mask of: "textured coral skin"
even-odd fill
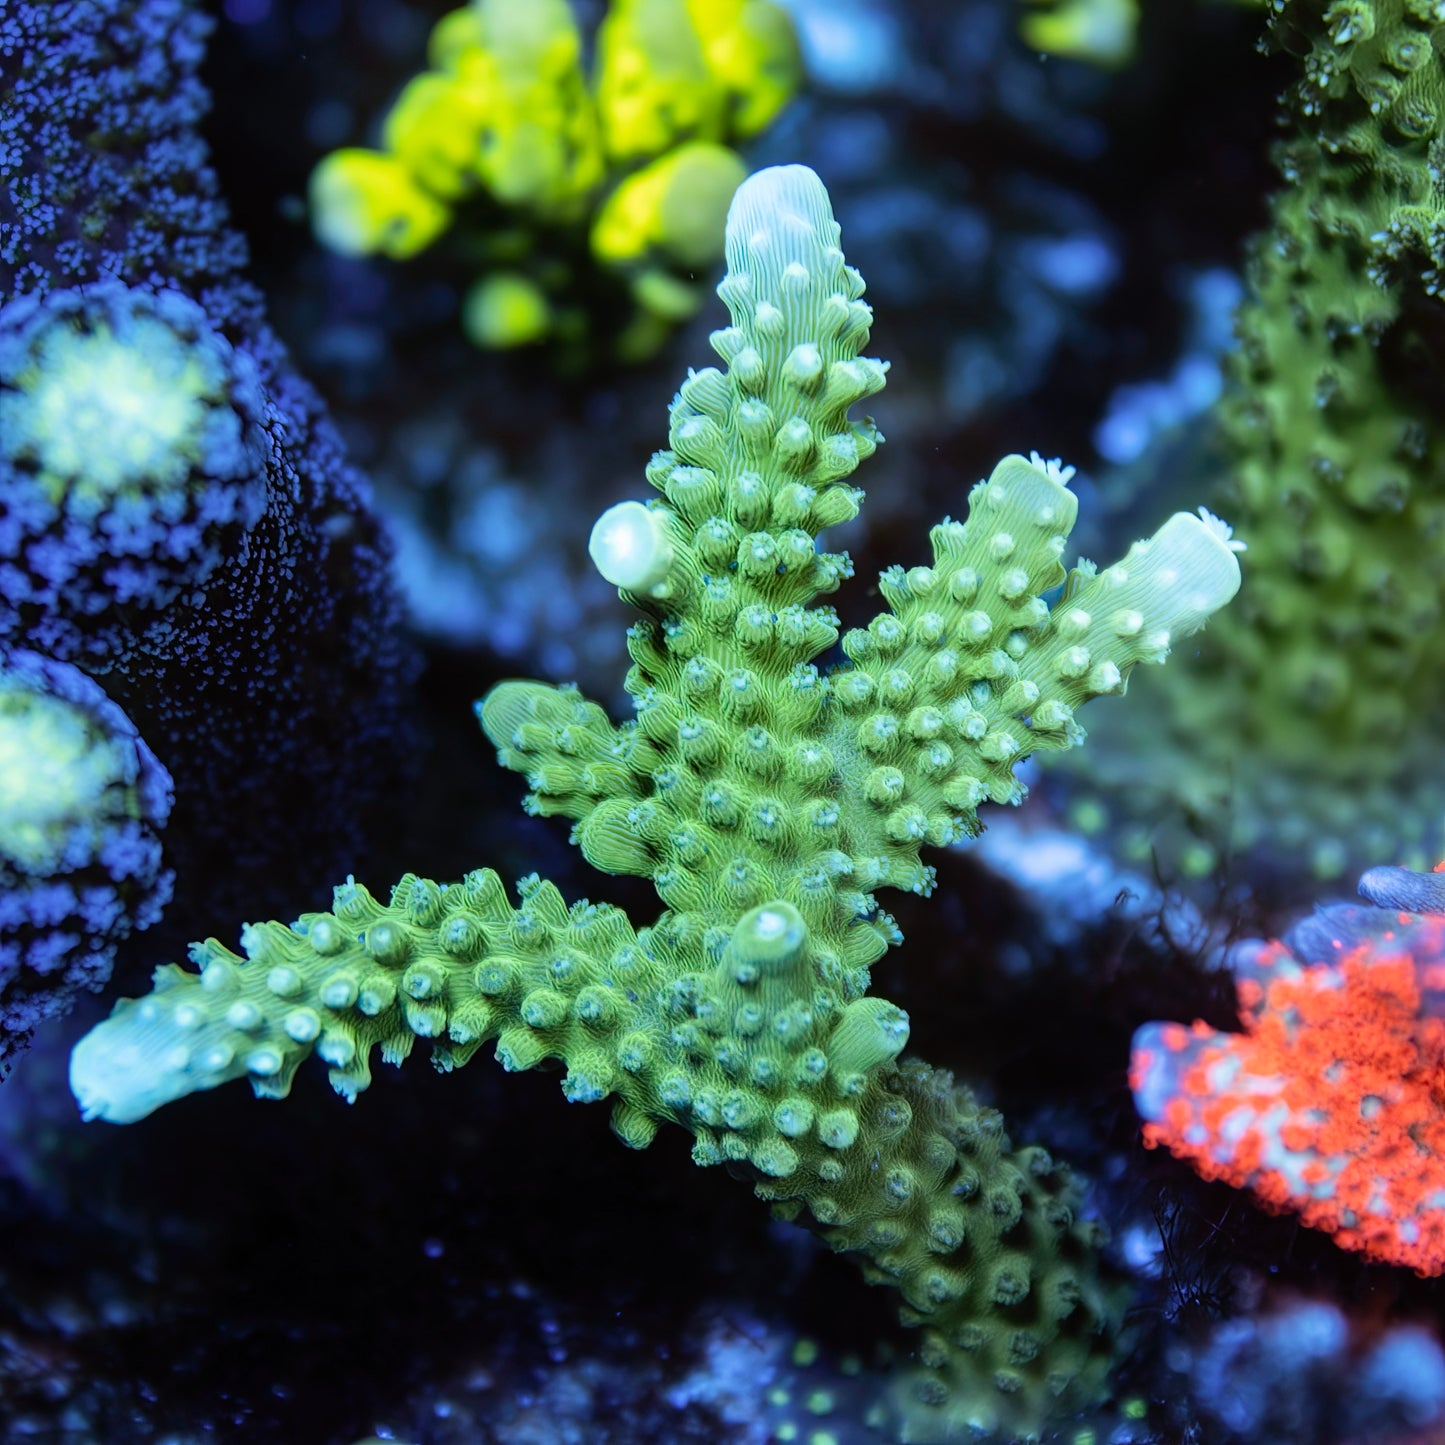
[[[104,280],[88,287],[21,296],[0,309],[0,494],[5,500],[0,546],[6,565],[0,587],[0,634],[41,642],[52,655],[78,660],[101,673],[133,649],[138,613],[151,622],[176,614],[181,594],[203,587],[246,546],[267,508],[266,398],[250,355],[236,350],[213,330],[202,308],[177,291],[152,292]]]
[[[671,408],[670,444],[647,469],[663,500],[613,508],[594,532],[593,557],[645,616],[629,633],[636,718],[618,727],[573,689],[503,682],[478,707],[502,762],[529,777],[528,810],[574,819],[574,840],[597,868],[650,877],[667,909],[644,929],[614,907],[567,902],[536,876],[521,880],[517,908],[490,869],[446,886],[407,876],[384,904],[353,882],[337,890],[332,911],[244,930],[245,960],[213,940],[192,949],[198,973],[164,965],[148,998],[124,1001],[73,1053],[71,1083],[86,1115],[130,1123],[177,1097],[245,1076],[260,1095],[284,1096],[302,1060],[316,1051],[348,1099],[369,1085],[371,1049],[397,1062],[423,1037],[444,1070],[464,1063],[487,1041],[509,1071],[560,1058],[570,1102],[613,1100],[613,1129],[640,1148],[668,1121],[689,1129],[699,1165],[728,1164],[785,1218],[800,1218],[903,1295],[903,1319],[925,1330],[901,1409],[914,1439],[1003,1427],[1030,1434],[1052,1409],[1096,1394],[1112,1352],[1119,1304],[1091,1267],[1099,1229],[1078,1219],[1076,1189],[1042,1149],[1014,1149],[998,1116],[921,1061],[896,1062],[909,1034],[906,1014],[868,991],[870,965],[902,938],[872,890],[932,891],[920,851],[977,831],[977,804],[1023,797],[1013,766],[1027,752],[1067,749],[1080,737],[1073,710],[1092,697],[1121,692],[1134,665],[1157,661],[1234,593],[1239,568],[1222,524],[1179,514],[1112,568],[1066,571],[1062,558],[1077,506],[1058,465],[1007,457],[970,495],[970,518],[933,529],[933,565],[888,571],[879,584],[888,609],[842,641],[849,664],[826,675],[815,662],[838,638],[836,614],[811,604],[852,573],[847,555],[818,551],[818,533],[856,513],[862,496],[846,479],[880,439],[849,407],[883,387],[885,366],[860,354],[872,322],[859,275],[844,263],[826,192],[812,171],[788,166],[760,173],[740,188],[729,219],[724,297],[734,322],[711,338],[728,369],[690,372]],[[1053,611],[1039,594],[1062,583]]]
[[[1331,1234],[1341,1247],[1427,1275],[1445,1274],[1445,1122],[1440,1088],[1445,1062],[1445,916],[1399,911],[1387,902],[1403,892],[1388,875],[1412,876],[1397,868],[1365,876],[1383,906],[1332,905],[1303,922],[1281,942],[1243,945],[1235,961],[1242,1033],[1223,1033],[1205,1025],[1151,1024],[1136,1033],[1130,1076],[1148,1147],[1165,1146],[1205,1176],[1249,1189],[1270,1211],[1298,1213],[1303,1223]],[[1406,892],[1419,904],[1443,901],[1416,886]]]
[[[147,502],[116,492],[109,507],[72,498],[50,517],[19,504],[34,497],[38,450],[28,442],[0,468],[0,514],[10,513],[5,549],[13,564],[0,575],[0,637],[78,663],[122,706],[176,780],[177,803],[165,836],[182,904],[200,910],[280,907],[337,873],[404,751],[396,743],[408,672],[388,568],[390,550],[316,394],[295,372],[263,316],[260,296],[243,274],[245,243],[230,227],[198,128],[208,100],[197,75],[211,21],[190,0],[65,0],[4,6],[0,20],[0,294],[16,367],[27,364],[15,350],[46,307],[112,307],[166,316],[194,341],[193,360],[220,368],[241,435],[229,440],[213,427],[187,442],[194,514]],[[28,406],[26,387],[9,374],[0,382],[15,407]],[[223,523],[225,487],[236,483],[243,493]],[[88,301],[50,300],[81,287]],[[263,815],[276,825],[259,833],[248,825]]]
[[[0,653],[0,1061],[42,1021],[67,1010],[78,991],[99,989],[109,977],[115,946],[133,931],[154,924],[170,895],[174,875],[163,866],[160,835],[172,806],[172,781],[126,716],[91,679],[74,667],[31,652]]]
[[[1193,849],[1193,867],[1206,872],[1223,857],[1249,858],[1272,870],[1293,858],[1317,877],[1340,877],[1382,855],[1426,867],[1441,851],[1442,790],[1432,782],[1435,742],[1429,720],[1441,702],[1445,599],[1445,459],[1437,404],[1445,342],[1445,304],[1438,293],[1445,242],[1445,215],[1436,181],[1445,128],[1445,7],[1431,0],[1284,0],[1269,7],[1270,43],[1302,59],[1299,78],[1284,98],[1288,136],[1275,153],[1285,184],[1271,202],[1271,224],[1250,247],[1247,296],[1235,322],[1240,342],[1216,416],[1227,447],[1218,504],[1249,544],[1251,567],[1238,603],[1203,640],[1198,668],[1172,671],[1157,689],[1168,726],[1140,733],[1138,715],[1120,716],[1117,741],[1105,723],[1089,761],[1144,814],[1153,793],[1166,831],[1182,814],[1208,846]],[[1141,750],[1161,759],[1141,784],[1135,764]],[[1152,838],[1173,865],[1191,849]]]

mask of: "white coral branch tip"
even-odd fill
[[[1172,515],[1153,537],[1133,547],[1123,566],[1135,585],[1153,595],[1146,610],[1176,636],[1190,635],[1204,625],[1209,616],[1233,598],[1241,581],[1236,544],[1230,540],[1229,529],[1206,511],[1200,516],[1183,512]]]

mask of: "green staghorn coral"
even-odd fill
[[[1445,846],[1445,791],[1431,779],[1436,743],[1428,723],[1445,695],[1445,446],[1437,402],[1445,370],[1445,312],[1439,294],[1445,251],[1445,9],[1440,0],[1277,0],[1269,9],[1273,45],[1302,59],[1301,75],[1284,99],[1291,134],[1275,153],[1286,184],[1273,200],[1270,226],[1251,246],[1247,294],[1236,321],[1240,342],[1216,416],[1225,447],[1226,475],[1215,500],[1249,542],[1251,566],[1238,602],[1203,641],[1199,666],[1171,672],[1154,693],[1166,725],[1117,714],[1098,732],[1088,785],[1129,785],[1128,801],[1162,825],[1136,827],[1131,840],[1204,873],[1232,854],[1258,872],[1273,858],[1304,858],[1317,876],[1336,877],[1379,856],[1430,866]]]
[[[652,878],[666,911],[642,929],[614,906],[566,902],[549,882],[523,878],[516,906],[489,869],[447,886],[407,876],[383,903],[351,881],[337,890],[332,911],[246,927],[240,957],[213,940],[192,950],[197,972],[163,965],[148,998],[125,1001],[75,1048],[70,1081],[87,1117],[132,1122],[172,1099],[243,1076],[260,1095],[280,1097],[313,1051],[349,1100],[370,1084],[370,1052],[397,1063],[423,1038],[442,1070],[462,1065],[486,1042],[509,1071],[560,1059],[569,1101],[611,1100],[614,1131],[640,1149],[668,1122],[692,1133],[694,1160],[744,1174],[782,1217],[800,1219],[902,1296],[904,1320],[924,1330],[900,1391],[900,1434],[929,1440],[998,1427],[1029,1436],[1049,1413],[1097,1397],[1114,1348],[1121,1302],[1094,1272],[1100,1229],[1077,1218],[1079,1191],[1041,1148],[1014,1148],[999,1118],[943,1072],[900,1057],[909,1037],[907,1014],[868,992],[870,966],[902,937],[873,894],[884,885],[928,894],[934,877],[919,853],[978,831],[977,804],[1023,797],[1013,766],[1030,752],[1063,750],[1083,739],[1074,711],[1094,696],[1121,693],[1135,664],[1158,661],[1235,592],[1239,565],[1222,523],[1179,514],[1112,568],[1066,571],[1061,559],[1077,506],[1059,466],[1011,456],[971,492],[969,519],[934,528],[932,564],[883,575],[884,612],[843,639],[846,665],[816,666],[840,635],[834,610],[814,604],[851,574],[847,555],[819,550],[819,533],[856,515],[862,495],[847,479],[880,438],[848,408],[883,387],[885,366],[860,355],[872,320],[859,275],[845,264],[825,189],[811,170],[783,166],[756,174],[738,192],[727,221],[725,299],[734,323],[712,337],[728,368],[691,372],[671,408],[670,444],[647,468],[662,499],[612,508],[593,532],[594,559],[645,616],[629,633],[636,718],[619,726],[573,689],[507,681],[478,708],[503,763],[528,776],[530,811],[574,819],[574,840],[600,870]]]

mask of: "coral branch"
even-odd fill
[[[1066,747],[1083,737],[1072,711],[1094,695],[1121,692],[1133,666],[1156,661],[1234,593],[1239,563],[1220,524],[1181,514],[1107,570],[1062,566],[1076,505],[1058,465],[1009,457],[972,493],[970,518],[935,529],[935,566],[884,575],[889,610],[844,644],[852,662],[826,673],[817,663],[838,637],[833,609],[811,605],[851,573],[847,556],[819,551],[819,532],[855,513],[862,495],[846,479],[881,438],[848,408],[883,385],[885,365],[859,356],[871,321],[860,275],[845,264],[826,189],[809,169],[763,170],[740,187],[729,218],[723,295],[733,322],[712,337],[728,369],[691,372],[671,407],[670,444],[647,469],[662,498],[612,510],[594,535],[594,556],[645,616],[628,634],[636,718],[617,726],[573,689],[504,682],[478,708],[503,764],[528,775],[530,811],[574,819],[574,841],[600,870],[650,876],[667,911],[639,931],[616,908],[566,903],[550,884],[527,878],[516,910],[488,870],[446,887],[409,876],[384,906],[352,882],[337,891],[333,912],[247,928],[244,960],[211,941],[193,952],[198,973],[166,965],[147,999],[125,1001],[74,1050],[71,1084],[88,1116],[131,1122],[174,1098],[245,1076],[259,1095],[285,1095],[302,1059],[318,1052],[348,1099],[368,1085],[371,1049],[397,1063],[424,1037],[442,1069],[463,1063],[486,1041],[510,1071],[560,1058],[569,1101],[614,1099],[613,1126],[626,1144],[644,1146],[664,1122],[688,1128],[698,1164],[728,1163],[785,1217],[809,1222],[837,1249],[859,1255],[867,1279],[899,1288],[905,1322],[924,1327],[918,1362],[901,1393],[912,1439],[999,1428],[1030,1434],[1051,1410],[1095,1397],[1114,1348],[1120,1303],[1090,1260],[1103,1231],[1077,1218],[1078,1191],[1041,1149],[1014,1149],[998,1116],[921,1061],[901,1061],[908,1016],[869,992],[870,966],[902,937],[873,890],[931,888],[920,850],[977,830],[977,803],[1022,796],[1012,767],[1035,746]],[[1063,600],[1051,611],[1039,594],[1064,582]]]

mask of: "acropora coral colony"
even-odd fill
[[[1429,868],[1445,851],[1445,802],[1430,723],[1442,700],[1445,593],[1445,458],[1438,403],[1445,352],[1445,214],[1440,179],[1445,146],[1445,4],[1440,0],[1278,0],[1266,6],[1270,46],[1300,59],[1298,78],[1284,96],[1284,136],[1274,155],[1285,184],[1272,198],[1270,224],[1251,246],[1236,350],[1214,415],[1227,455],[1211,505],[1227,513],[1250,548],[1251,566],[1239,600],[1202,641],[1197,666],[1172,670],[1151,689],[1154,705],[1101,719],[1083,782],[1132,835],[1138,855],[1161,857],[1170,872],[1303,872],[1333,880],[1386,858]]]
[[[1123,1301],[1095,1272],[1102,1227],[1078,1217],[1078,1188],[1042,1148],[1013,1146],[999,1118],[944,1072],[907,1058],[908,1015],[869,991],[870,966],[902,938],[874,890],[932,891],[933,873],[919,854],[976,833],[980,803],[1020,801],[1017,761],[1080,743],[1079,706],[1122,691],[1135,665],[1158,662],[1236,592],[1240,572],[1228,528],[1208,515],[1177,514],[1110,568],[1062,565],[1077,506],[1059,464],[1009,456],[969,493],[969,518],[932,529],[932,561],[880,577],[886,610],[841,641],[848,662],[824,671],[815,662],[839,638],[836,613],[813,603],[852,574],[847,555],[819,550],[820,533],[856,515],[863,496],[847,479],[881,438],[848,408],[884,386],[885,364],[859,355],[872,322],[819,178],[800,166],[763,170],[739,188],[728,217],[723,297],[732,321],[711,338],[726,367],[690,372],[671,408],[669,444],[646,468],[659,499],[617,505],[599,519],[591,548],[599,569],[643,615],[628,633],[635,718],[618,726],[572,688],[506,681],[477,706],[502,763],[528,777],[528,811],[573,819],[573,839],[599,870],[651,878],[665,910],[641,929],[616,907],[567,901],[537,875],[519,880],[517,905],[487,868],[447,885],[407,875],[384,902],[348,879],[328,912],[245,927],[240,957],[213,939],[192,949],[192,969],[162,965],[146,998],[124,1001],[74,1049],[70,1080],[86,1117],[129,1123],[182,1096],[245,1077],[260,1096],[285,1096],[302,1061],[316,1052],[348,1100],[369,1086],[372,1049],[396,1064],[423,1038],[443,1071],[462,1065],[488,1041],[508,1071],[561,1059],[569,1102],[613,1101],[612,1126],[624,1143],[640,1149],[668,1122],[689,1130],[697,1164],[730,1164],[782,1218],[802,1220],[903,1297],[902,1318],[924,1332],[899,1394],[900,1431],[919,1440],[999,1427],[1028,1435],[1053,1411],[1097,1398],[1116,1347]]]
[[[430,35],[430,69],[407,84],[385,118],[380,150],[348,146],[325,157],[312,175],[309,195],[316,234],[341,254],[410,259],[456,226],[479,273],[461,305],[464,329],[479,347],[506,348],[548,340],[574,350],[603,338],[611,356],[635,360],[652,353],[676,323],[694,314],[705,301],[705,277],[720,258],[719,241],[728,203],[747,170],[731,144],[761,132],[792,97],[800,77],[797,46],[788,13],[770,0],[614,0],[598,27],[593,77],[584,72],[582,38],[569,0],[477,0],[442,17]],[[589,296],[619,289],[631,298],[633,317],[615,336],[599,338]],[[588,260],[615,284],[598,286]]]

